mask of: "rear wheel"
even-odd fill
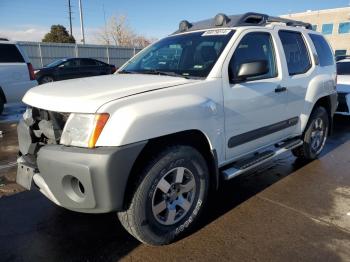
[[[151,245],[162,245],[167,244],[175,240],[178,235],[188,230],[198,218],[199,214],[202,209],[205,202],[208,190],[209,173],[205,160],[197,150],[189,146],[172,146],[161,153],[152,161],[147,165],[143,173],[138,181],[135,192],[132,197],[131,202],[127,210],[118,213],[119,220],[129,233],[142,242]]]
[[[51,76],[44,76],[40,78],[39,83],[42,84],[53,82],[54,82],[54,78]]]
[[[303,137],[304,143],[303,145],[293,150],[292,152],[296,157],[309,160],[313,160],[317,158],[321,152],[324,147],[327,137],[329,129],[329,121],[327,112],[324,107],[318,107],[312,112]]]

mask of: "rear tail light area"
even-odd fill
[[[116,72],[117,70],[116,66],[115,65],[111,65],[111,72],[112,74]]]
[[[27,63],[27,65],[29,73],[30,80],[36,80],[35,76],[34,69],[31,63]]]

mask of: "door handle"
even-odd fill
[[[285,92],[287,91],[287,87],[277,86],[275,90],[276,93]]]

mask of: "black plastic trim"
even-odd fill
[[[271,134],[296,125],[299,121],[299,117],[294,117],[289,119],[267,126],[251,131],[235,136],[230,138],[228,142],[228,147],[231,148],[241,145]]]
[[[7,103],[7,100],[5,95],[1,86],[0,87],[0,100],[4,102],[5,103]]]

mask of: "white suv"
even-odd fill
[[[24,97],[24,102],[29,106],[18,127],[19,143],[21,156],[18,160],[17,182],[28,189],[37,188],[47,197],[58,205],[79,212],[94,213],[117,212],[122,225],[135,237],[146,244],[157,245],[169,243],[191,227],[205,206],[209,189],[217,190],[221,181],[230,179],[247,172],[283,153],[290,150],[298,157],[313,160],[320,154],[331,131],[333,117],[337,104],[336,81],[336,68],[331,49],[322,35],[311,30],[311,25],[300,22],[272,17],[262,14],[249,13],[235,16],[217,15],[214,19],[193,23],[182,21],[178,31],[146,48],[128,62],[114,75],[104,76],[46,84],[30,90]]]
[[[34,70],[27,57],[21,49],[16,43],[8,41],[4,39],[0,39],[0,116],[2,112],[5,104],[13,104],[20,103],[25,93],[31,88],[37,85],[37,82],[34,75]]]

